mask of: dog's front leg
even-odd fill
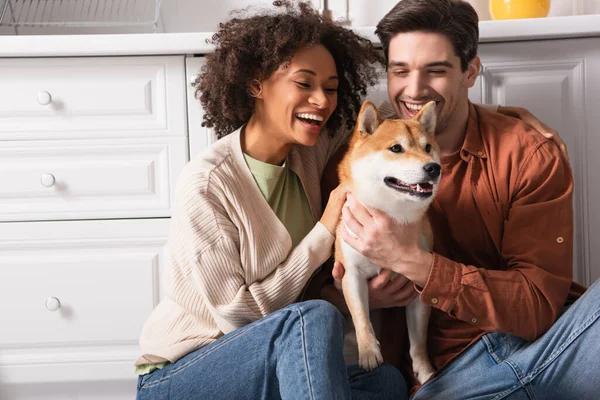
[[[370,371],[383,363],[383,358],[381,354],[379,342],[377,340],[369,317],[368,288],[367,280],[363,277],[347,270],[342,280],[342,286],[345,299],[352,317],[355,328],[359,354],[359,367]]]
[[[412,360],[413,372],[421,384],[428,380],[435,371],[430,362],[427,349],[427,332],[431,308],[420,301],[419,297],[416,297],[406,308],[407,325],[410,344],[410,355]]]

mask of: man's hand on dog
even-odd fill
[[[346,203],[342,210],[342,227],[341,231],[344,241],[375,264],[404,276],[421,287],[425,286],[431,270],[432,260],[432,254],[424,250],[421,245],[419,224],[398,224],[386,214],[377,210],[369,210],[356,200],[349,192]]]
[[[369,290],[369,308],[374,309],[397,307],[404,307],[411,303],[413,299],[417,296],[413,283],[403,276],[397,275],[392,270],[383,269],[380,274],[371,279],[368,284]],[[335,262],[332,272],[334,279],[340,283],[344,275],[345,271],[344,266],[339,262]]]

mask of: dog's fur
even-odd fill
[[[400,223],[421,223],[421,242],[426,250],[431,250],[433,245],[431,228],[425,213],[436,192],[441,172],[439,148],[435,142],[434,135],[436,118],[434,101],[424,106],[412,120],[383,120],[372,102],[367,101],[362,106],[348,151],[341,162],[338,170],[340,181],[365,207],[381,210]],[[352,317],[352,321],[356,330],[360,367],[370,370],[381,364],[383,359],[369,316],[368,291],[368,280],[380,272],[381,268],[371,262],[351,247],[342,239],[340,222],[337,229],[337,237],[335,245],[335,259],[344,265],[345,273],[342,282],[343,293]],[[427,353],[427,331],[430,309],[416,297],[407,308],[407,321],[414,374],[421,383],[425,382],[434,372]],[[431,146],[427,152],[426,145]]]

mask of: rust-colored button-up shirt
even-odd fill
[[[422,301],[432,307],[428,340],[430,356],[435,367],[440,369],[486,332],[502,331],[533,341],[550,328],[562,311],[565,304],[574,301],[583,291],[583,287],[572,283],[573,238],[572,175],[568,162],[555,143],[529,128],[520,121],[471,104],[465,141],[459,151],[442,159],[442,178],[437,196],[428,212],[435,237],[432,271],[420,295]]]

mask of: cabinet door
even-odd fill
[[[479,51],[482,61],[482,73],[477,85],[468,93],[472,101],[524,107],[558,132],[567,144],[575,181],[574,206],[575,220],[574,279],[581,283],[590,284],[600,277],[600,214],[595,212],[593,208],[600,200],[600,180],[595,179],[594,172],[600,168],[600,157],[595,153],[600,147],[600,136],[595,134],[596,127],[600,125],[600,113],[595,109],[600,103],[600,49],[600,38],[488,44],[481,45]]]
[[[0,224],[0,322],[0,385],[25,383],[94,381],[101,377],[102,381],[127,380],[135,384],[133,361],[139,356],[138,338],[144,322],[161,297],[160,276],[165,261],[169,219],[141,219],[133,220],[9,223]]]
[[[183,56],[152,56],[148,57],[93,57],[71,58],[1,58],[0,64],[0,141],[28,140],[91,139],[168,137],[182,137],[186,136],[183,73]]]
[[[186,57],[186,64],[187,92],[188,122],[189,139],[190,147],[190,159],[208,147],[217,140],[213,130],[202,126],[203,116],[204,114],[200,102],[195,96],[195,89],[192,85],[205,60],[205,57]]]
[[[71,219],[169,217],[177,178],[188,160],[187,137],[164,138],[92,140],[0,141],[0,221],[54,220]]]

